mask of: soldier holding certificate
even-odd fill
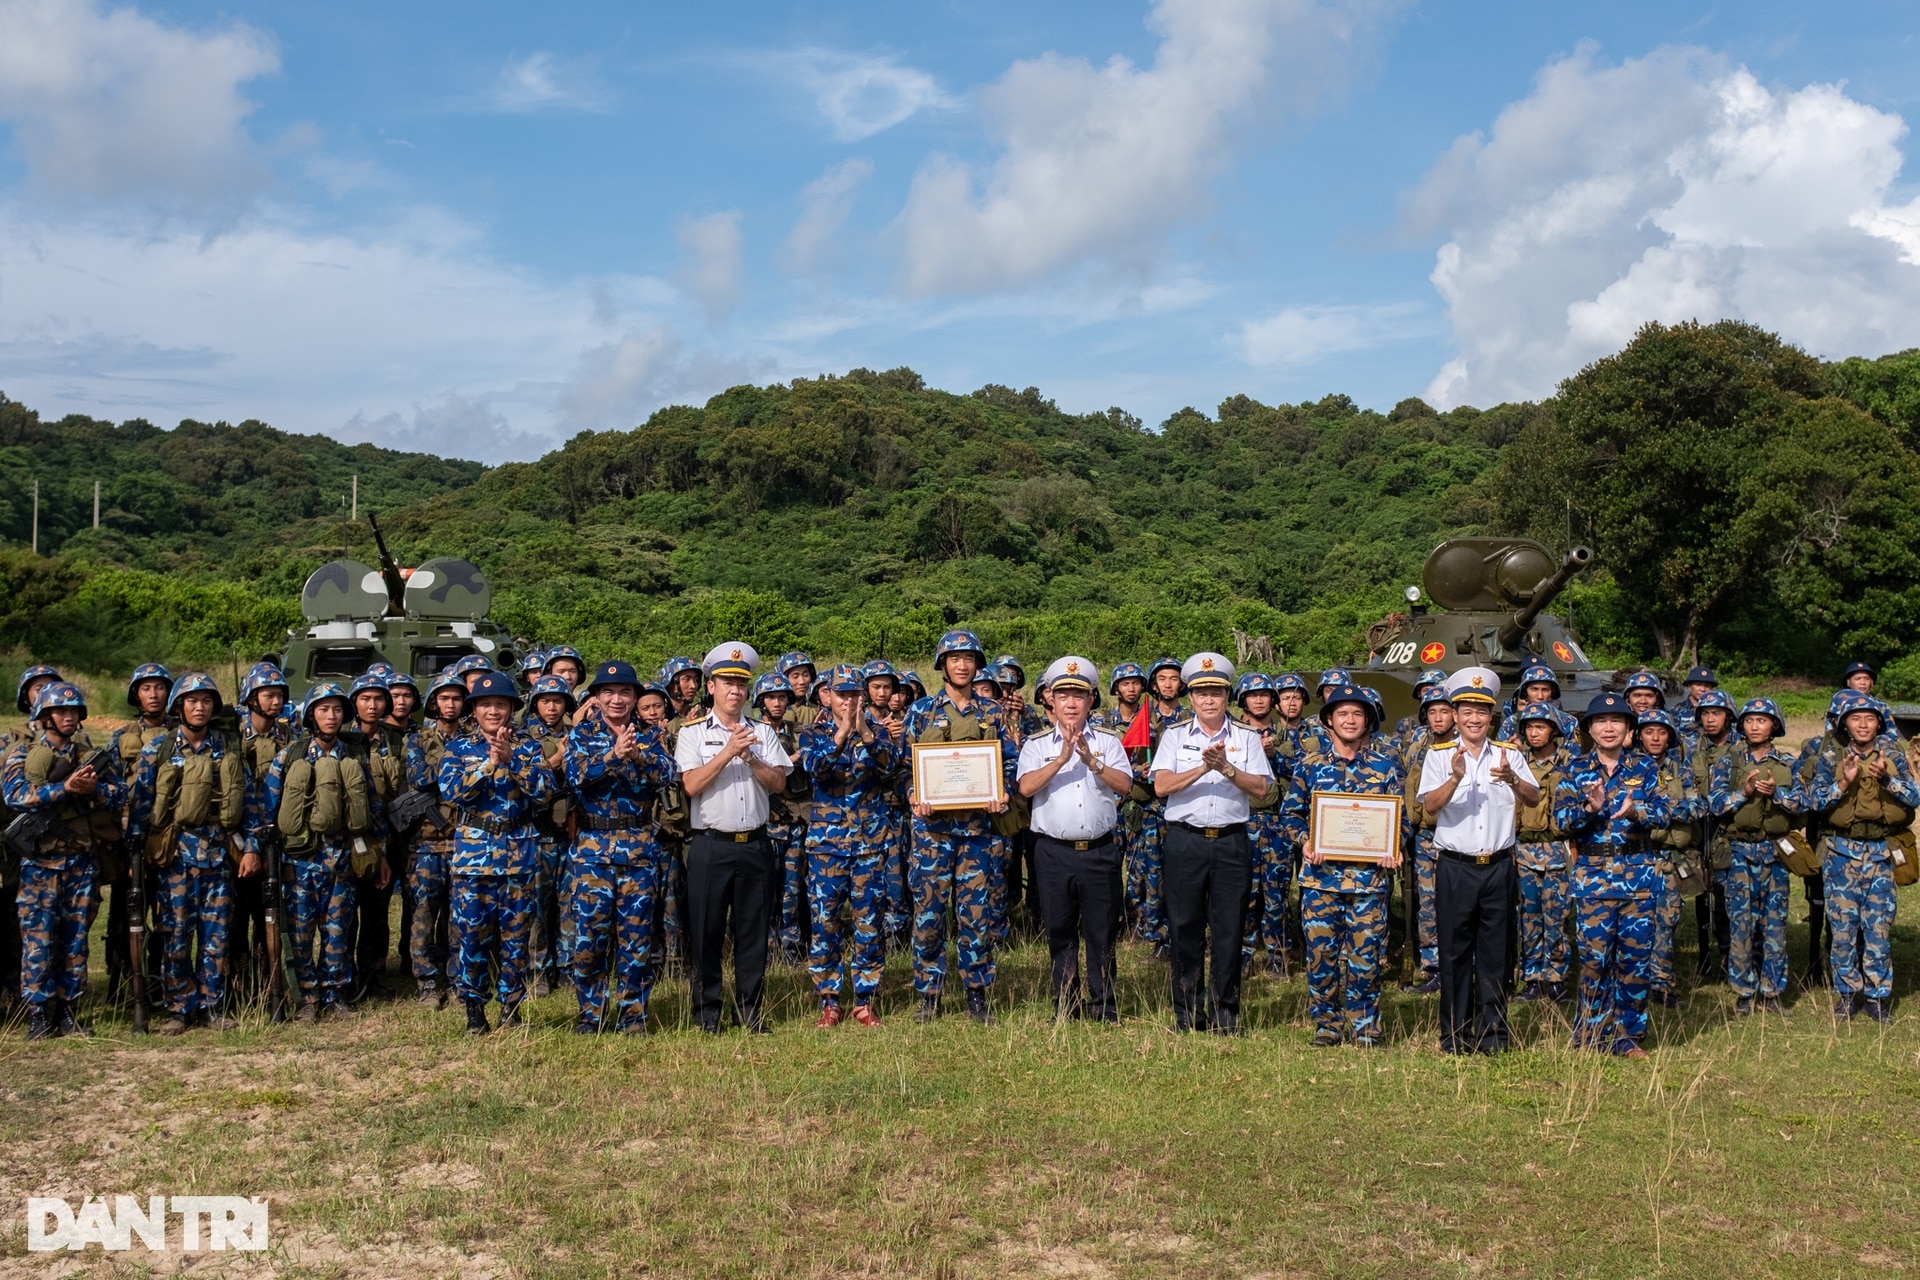
[[[1515,877],[1516,805],[1536,804],[1540,792],[1521,751],[1511,743],[1489,740],[1499,702],[1500,678],[1488,668],[1470,667],[1453,674],[1445,687],[1455,713],[1457,740],[1434,746],[1426,755],[1418,788],[1420,805],[1435,818],[1437,932],[1439,945],[1441,1048],[1446,1053],[1498,1053],[1508,1048],[1507,1003]]]

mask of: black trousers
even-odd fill
[[[1242,940],[1251,881],[1252,857],[1250,840],[1244,825],[1211,837],[1169,821],[1164,833],[1162,873],[1172,961],[1172,997],[1178,1028],[1228,1030],[1237,1028],[1240,998]]]
[[[1511,852],[1482,867],[1442,850],[1437,858],[1435,900],[1439,957],[1441,1046],[1445,1053],[1499,1053],[1508,1047],[1507,997],[1512,968],[1513,924],[1517,881]]]
[[[1052,965],[1052,989],[1057,1005],[1073,1015],[1115,1021],[1116,943],[1121,929],[1124,905],[1120,843],[1110,837],[1104,846],[1076,851],[1073,843],[1034,833],[1034,885],[1038,916],[1047,936]],[[1079,969],[1080,943],[1085,938],[1086,976],[1084,1005]]]
[[[729,833],[694,830],[687,845],[686,867],[688,931],[686,935],[691,971],[691,1011],[698,1026],[716,1028],[721,1020],[723,977],[723,948],[730,929],[733,942],[736,1013],[744,1026],[758,1025],[767,960],[770,911],[780,892],[776,848],[763,827],[742,843]]]

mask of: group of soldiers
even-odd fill
[[[1116,950],[1129,934],[1167,962],[1179,1028],[1235,1032],[1245,976],[1305,971],[1316,1044],[1377,1044],[1394,915],[1404,917],[1414,990],[1442,991],[1442,857],[1511,864],[1511,938],[1484,1000],[1577,1000],[1576,1042],[1633,1056],[1647,1032],[1648,1005],[1679,1002],[1673,943],[1687,898],[1695,901],[1700,980],[1723,971],[1741,1012],[1785,1012],[1788,877],[1803,876],[1813,917],[1809,978],[1831,982],[1836,1016],[1889,1017],[1894,880],[1912,869],[1911,824],[1920,786],[1867,664],[1851,666],[1821,734],[1789,754],[1780,709],[1764,697],[1737,707],[1699,667],[1671,708],[1659,677],[1639,672],[1573,716],[1549,666],[1527,666],[1509,702],[1483,677],[1422,673],[1417,716],[1386,726],[1379,694],[1338,667],[1318,678],[1245,672],[1214,652],[1099,670],[1072,654],[1051,664],[1031,691],[1022,665],[959,629],[938,640],[929,686],[883,659],[820,671],[806,653],[784,653],[765,671],[751,646],[733,641],[644,677],[623,660],[590,665],[570,646],[535,651],[517,671],[468,654],[421,686],[384,663],[292,702],[284,673],[265,661],[244,673],[231,708],[210,676],[141,665],[126,684],[130,723],[96,745],[81,690],[47,665],[22,675],[0,780],[18,925],[18,989],[29,1039],[85,1034],[89,928],[107,906],[107,999],[131,999],[139,1028],[151,1003],[162,1035],[231,1027],[244,1000],[305,1022],[344,1018],[383,995],[395,952],[418,1000],[438,1008],[455,999],[474,1034],[522,1023],[524,1001],[571,987],[579,1033],[646,1033],[655,978],[684,972],[697,1027],[725,1030],[724,956],[734,958],[733,1022],[760,1033],[768,955],[805,964],[820,1005],[816,1026],[878,1025],[887,954],[909,954],[917,1022],[942,1014],[951,943],[969,1015],[991,1023],[996,953],[1024,922],[1045,933],[1061,1016],[1117,1020]],[[1311,825],[1317,792],[1400,798],[1399,850],[1374,864],[1323,857]],[[914,746],[997,741],[1002,794],[971,807],[936,807],[915,790]],[[1488,775],[1510,793],[1511,823],[1476,853],[1448,842],[1446,809],[1488,727],[1512,758]],[[1474,1047],[1503,1047],[1504,1021]]]

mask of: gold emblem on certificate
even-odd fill
[[[1315,790],[1311,797],[1309,840],[1324,859],[1383,863],[1398,856],[1403,798],[1396,795],[1364,795]]]
[[[1001,743],[996,739],[979,739],[974,741],[912,744],[912,786],[915,797],[935,810],[984,809],[1006,799]]]

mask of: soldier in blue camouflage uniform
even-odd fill
[[[130,792],[127,832],[131,846],[171,832],[173,849],[147,853],[160,876],[159,910],[166,923],[162,973],[163,999],[168,1015],[156,1029],[161,1035],[179,1035],[200,1020],[218,1031],[238,1025],[224,1010],[232,904],[232,873],[243,860],[251,874],[260,874],[260,863],[253,836],[246,828],[251,783],[241,745],[214,725],[222,700],[214,680],[202,673],[188,673],[173,683],[167,710],[177,726],[143,748]]]
[[[1773,700],[1760,697],[1742,706],[1738,720],[1742,744],[1719,756],[1711,775],[1709,803],[1730,841],[1731,865],[1716,877],[1724,884],[1732,933],[1726,976],[1736,996],[1736,1014],[1751,1014],[1757,1005],[1778,1015],[1785,1012],[1781,1002],[1787,979],[1786,928],[1791,879],[1775,843],[1800,823],[1806,804],[1790,758],[1774,745],[1785,730],[1785,721]]]
[[[1892,990],[1891,934],[1896,908],[1889,839],[1907,828],[1920,804],[1920,786],[1904,753],[1886,745],[1892,718],[1870,694],[1846,689],[1835,706],[1844,741],[1819,752],[1808,797],[1809,806],[1823,815],[1826,834],[1822,844],[1827,907],[1832,925],[1831,974],[1836,1016],[1845,1019],[1863,1011],[1877,1023],[1889,1021]]]
[[[353,711],[342,736],[365,756],[376,802],[383,814],[405,788],[406,732],[390,723],[394,703],[387,681],[396,674],[390,665],[379,661],[350,683],[347,694]],[[390,907],[395,860],[405,849],[395,844],[392,830],[382,821],[367,838],[380,848],[381,857],[364,873],[356,875],[353,937],[355,985],[354,1003],[371,997],[388,998],[392,993],[384,981],[388,955],[392,950]]]
[[[1668,1008],[1679,1005],[1674,962],[1675,936],[1681,912],[1681,873],[1698,845],[1699,825],[1708,812],[1707,798],[1697,789],[1694,772],[1683,760],[1676,746],[1680,736],[1670,712],[1657,710],[1638,717],[1637,746],[1656,766],[1660,785],[1671,807],[1668,824],[1649,833],[1657,855],[1660,888],[1656,901],[1654,939],[1650,965],[1651,1001]]]
[[[908,882],[911,815],[906,801],[910,782],[910,764],[899,750],[900,763],[872,800],[880,821],[879,841],[883,867],[882,942],[908,939],[913,915],[912,895]],[[885,659],[876,659],[860,667],[868,711],[877,719],[898,750],[904,741],[905,710],[919,695],[911,695],[904,674]],[[825,714],[826,688],[816,683],[813,690],[819,706],[812,711],[815,717]],[[903,691],[910,693],[904,700],[899,695]]]
[[[451,810],[439,797],[438,769],[447,744],[462,734],[467,688],[459,677],[444,675],[430,686],[425,703],[427,718],[407,739],[406,764],[409,789],[434,795],[436,803],[413,832],[404,888],[412,907],[408,945],[409,964],[417,985],[417,1001],[438,1008],[444,1006],[450,984],[450,864],[454,846]]]
[[[476,730],[447,744],[438,770],[439,794],[455,811],[450,898],[459,955],[454,966],[455,988],[465,1007],[470,1034],[489,1032],[486,1009],[490,994],[497,995],[502,1011],[501,1026],[521,1025],[532,903],[532,884],[537,854],[536,813],[553,799],[557,786],[539,745],[523,733],[515,733],[510,720],[521,699],[512,680],[495,672],[482,675],[469,690],[468,705]],[[488,987],[490,958],[498,971],[492,993]]]
[[[679,781],[680,769],[666,749],[662,727],[644,725],[633,716],[641,684],[631,664],[615,660],[598,665],[590,687],[595,705],[570,730],[564,757],[567,781],[579,803],[578,834],[571,853],[568,910],[574,936],[573,979],[578,1005],[576,1033],[593,1035],[605,1025],[611,975],[615,1030],[645,1035],[654,969],[655,901],[664,854],[652,825],[652,812],[659,792]]]
[[[797,767],[789,775],[788,793],[769,797],[768,833],[778,860],[779,898],[770,908],[770,954],[778,954],[790,962],[803,962],[807,925],[806,921],[805,852],[804,779]],[[798,730],[787,718],[793,702],[791,686],[776,670],[757,675],[749,688],[746,715],[770,726],[791,758],[797,759]]]
[[[1711,808],[1712,770],[1721,757],[1740,748],[1740,737],[1733,727],[1736,708],[1730,696],[1715,688],[1702,696],[1695,707],[1692,734],[1683,732],[1697,792],[1708,801],[1700,832],[1701,863],[1707,887],[1694,898],[1697,950],[1696,980],[1705,982],[1716,976],[1724,979],[1726,959],[1731,949],[1731,929],[1723,873],[1731,867],[1731,847]],[[1810,908],[1818,909],[1818,876],[1808,881]],[[1810,779],[1810,773],[1802,777],[1803,784]],[[1819,929],[1817,921],[1813,929],[1817,938]],[[1717,944],[1719,960],[1714,958]]]
[[[946,925],[949,908],[954,914],[961,970],[969,1015],[984,1024],[993,1021],[986,996],[994,978],[991,911],[994,892],[991,882],[994,842],[991,816],[1005,809],[1005,800],[987,809],[933,811],[911,795],[913,855],[909,877],[915,903],[913,934],[914,986],[921,999],[915,1021],[926,1022],[938,1016],[946,968]],[[934,664],[944,680],[940,691],[915,703],[908,711],[904,728],[907,743],[992,740],[1000,743],[1007,790],[1016,758],[1007,754],[999,709],[975,694],[972,683],[985,658],[981,644],[970,631],[945,632],[936,645]]]
[[[1602,1048],[1630,1059],[1647,1057],[1640,1043],[1645,1036],[1656,901],[1660,890],[1658,856],[1650,844],[1650,831],[1670,825],[1671,813],[1653,762],[1628,745],[1638,717],[1624,697],[1605,693],[1591,700],[1581,721],[1593,748],[1571,760],[1555,790],[1554,821],[1575,843],[1577,854],[1571,885],[1581,966],[1580,1006],[1572,1037],[1575,1048]]]
[[[1240,723],[1259,734],[1278,791],[1273,805],[1253,807],[1249,819],[1249,838],[1253,853],[1250,901],[1243,941],[1243,969],[1251,972],[1257,947],[1264,944],[1267,952],[1266,972],[1284,981],[1288,976],[1287,906],[1293,868],[1293,851],[1286,841],[1277,802],[1290,779],[1292,742],[1272,718],[1275,699],[1272,678],[1258,671],[1242,674],[1236,682],[1235,699],[1241,711]]]
[[[1403,717],[1394,725],[1391,734],[1404,763],[1408,758],[1407,749],[1417,732],[1426,726],[1424,713],[1428,702],[1428,694],[1445,683],[1447,677],[1444,671],[1436,669],[1426,669],[1421,672],[1413,687],[1412,693],[1416,703],[1416,712]]]
[[[659,670],[656,683],[666,691],[671,705],[671,715],[676,718],[683,718],[700,713],[701,674],[699,665],[693,658],[683,655],[670,658]]]
[[[143,900],[150,919],[145,922],[147,943],[143,955],[148,990],[157,986],[165,923],[158,909],[158,874],[140,858],[139,850],[123,839],[111,849],[99,849],[100,864],[95,897],[109,889],[107,937],[120,940],[128,936],[132,873],[143,875]],[[174,679],[166,667],[158,663],[143,663],[135,668],[126,685],[126,703],[135,713],[135,720],[115,731],[110,742],[117,758],[120,778],[129,783],[137,771],[139,755],[144,746],[172,726],[165,709]],[[110,994],[118,992],[126,979],[127,948],[113,945],[106,948]]]
[[[1697,712],[1704,698],[1718,689],[1717,675],[1711,668],[1697,665],[1689,670],[1683,681],[1684,697],[1670,712],[1680,735],[1690,743],[1697,728]]]
[[[1379,1000],[1386,946],[1388,898],[1398,858],[1378,865],[1323,859],[1310,840],[1311,798],[1315,791],[1388,796],[1404,794],[1405,774],[1397,757],[1370,745],[1380,722],[1373,703],[1354,685],[1322,686],[1319,722],[1330,744],[1329,751],[1304,756],[1295,765],[1280,811],[1287,838],[1302,849],[1304,864],[1300,873],[1302,929],[1306,940],[1309,1011],[1315,1025],[1314,1045],[1335,1047],[1347,1035],[1361,1048],[1377,1045],[1381,1034]]]
[[[1318,719],[1309,719],[1300,726],[1299,736],[1302,752],[1309,755],[1327,753],[1333,749],[1333,738],[1324,724]],[[1347,669],[1335,667],[1324,670],[1315,688],[1316,696],[1323,704],[1328,692],[1335,688],[1356,688]],[[1378,724],[1369,734],[1378,733]]]
[[[0,875],[0,1006],[9,1009],[19,1000],[21,951],[17,894],[19,880],[13,873]],[[38,732],[29,717],[32,700],[41,687],[63,680],[60,673],[53,665],[38,664],[27,667],[19,678],[16,690],[16,705],[22,719],[18,726],[6,726],[0,733],[0,761],[16,742],[26,738],[37,738]],[[0,801],[0,825],[11,819]]]
[[[1436,684],[1422,694],[1419,726],[1397,745],[1398,755],[1409,786],[1406,811],[1413,830],[1411,875],[1413,895],[1411,910],[1415,923],[1415,943],[1421,978],[1411,986],[1419,994],[1434,994],[1440,991],[1438,927],[1436,895],[1439,854],[1434,842],[1435,819],[1421,808],[1411,788],[1417,786],[1428,749],[1454,742],[1454,709],[1444,688]],[[1403,900],[1403,911],[1410,909]]]
[[[354,860],[367,861],[382,820],[363,755],[340,734],[351,713],[346,691],[336,683],[323,682],[310,687],[301,712],[302,733],[276,755],[268,771],[264,803],[279,833],[284,917],[299,996],[296,1018],[316,1022],[323,1012],[334,1019],[348,1016],[347,1000],[353,981],[352,932],[356,907]],[[355,790],[351,779],[357,775],[361,814],[343,800],[340,818],[329,830],[316,830],[310,818],[315,786],[289,791],[289,774],[310,782],[322,760],[335,760],[343,794]]]
[[[1561,689],[1557,676],[1551,667],[1543,663],[1532,663],[1522,669],[1519,689],[1514,708],[1503,721],[1499,736],[1503,740],[1518,742],[1518,712],[1529,705],[1542,704],[1548,706],[1554,714],[1562,743],[1574,743],[1578,729],[1578,720],[1559,706]]]
[[[559,983],[564,983],[571,968],[571,930],[567,927],[562,886],[566,877],[571,805],[562,758],[576,707],[575,684],[565,675],[574,659],[550,657],[547,665],[559,667],[555,674],[539,676],[533,683],[522,722],[523,732],[540,746],[546,764],[556,779],[555,796],[535,814],[537,838],[529,946],[530,985],[533,998],[544,998]]]
[[[1553,818],[1553,793],[1570,758],[1562,744],[1559,714],[1549,703],[1536,702],[1523,705],[1515,716],[1529,768],[1539,785],[1540,797],[1533,805],[1520,805],[1517,811],[1515,856],[1519,899],[1519,1000],[1564,999],[1571,966],[1572,947],[1567,934],[1567,907],[1570,876],[1569,847]]]
[[[1169,936],[1166,918],[1163,871],[1164,799],[1153,795],[1149,785],[1141,810],[1140,826],[1133,838],[1127,883],[1128,897],[1139,938],[1150,945],[1157,959],[1166,956]],[[1147,706],[1149,745],[1129,751],[1137,776],[1143,777],[1165,727],[1188,718],[1180,700],[1184,687],[1180,680],[1180,661],[1164,656],[1148,668]]]
[[[287,714],[289,687],[282,671],[271,662],[255,663],[241,678],[235,711],[239,745],[249,778],[244,829],[254,835],[257,860],[243,859],[234,883],[234,908],[228,944],[230,978],[250,977],[252,984],[264,989],[268,981],[269,954],[266,936],[266,858],[272,851],[271,814],[266,805],[266,779],[275,755],[292,740],[298,723]]]
[[[464,687],[470,690],[480,677],[494,670],[493,666],[489,659],[479,654],[469,654],[460,658],[450,667],[446,669],[446,673],[461,681]]]
[[[1010,797],[1009,811],[996,822],[1005,842],[1006,926],[1023,911],[1029,929],[1040,928],[1030,811],[1027,799],[1015,792]],[[1027,738],[1050,731],[1051,724],[1039,701],[1044,691],[1036,688],[1033,702],[1026,699],[1023,693],[1027,682],[1024,667],[1013,654],[1002,654],[991,663],[1000,683],[1003,720],[1009,731],[1009,749],[1016,755]]]
[[[59,680],[39,686],[31,710],[32,735],[24,734],[12,744],[0,773],[0,791],[8,808],[19,814],[51,808],[60,825],[21,859],[17,902],[21,944],[21,995],[28,1008],[28,1040],[92,1033],[77,1018],[76,1006],[87,988],[88,930],[95,887],[96,848],[119,841],[119,812],[127,796],[114,760],[96,767],[82,767],[87,757],[79,737],[87,709],[79,688]]]
[[[1135,892],[1136,849],[1141,840],[1152,789],[1141,780],[1141,772],[1150,756],[1136,749],[1130,752],[1130,762],[1136,771],[1136,785],[1130,795],[1121,797],[1120,820],[1114,832],[1120,847],[1125,903],[1123,925],[1139,932],[1138,899]],[[1145,671],[1136,662],[1127,661],[1116,664],[1109,676],[1108,693],[1114,700],[1112,707],[1093,713],[1088,722],[1095,728],[1103,728],[1123,739],[1143,709],[1147,687]]]
[[[853,1020],[863,1026],[880,1025],[876,1008],[884,959],[885,855],[892,814],[888,796],[902,761],[901,745],[889,736],[886,726],[864,703],[870,684],[858,668],[835,666],[824,684],[824,713],[799,737],[797,763],[811,779],[814,797],[806,842],[812,924],[809,971],[823,1006],[817,1027],[830,1028],[842,1021],[843,961],[852,974]],[[851,947],[848,941],[843,911],[851,918]]]
[[[587,665],[581,653],[571,645],[559,645],[546,650],[542,655],[540,675],[565,681],[569,692],[577,689],[586,678]]]

